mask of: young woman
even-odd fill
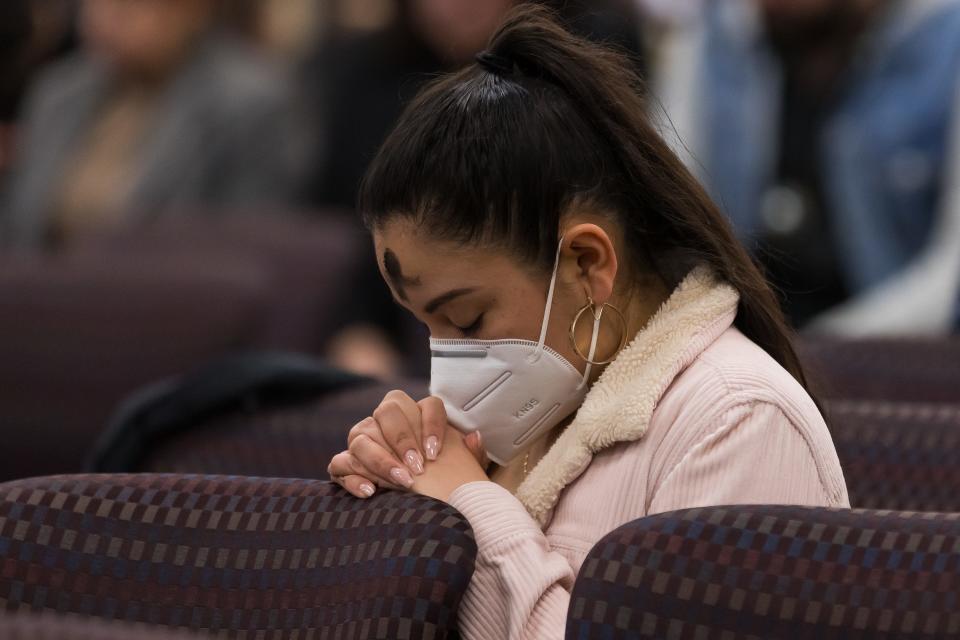
[[[583,558],[598,539],[621,524],[648,514],[704,505],[765,502],[848,507],[845,484],[827,427],[810,395],[774,294],[732,233],[726,220],[649,124],[638,81],[621,55],[568,34],[542,9],[526,6],[513,11],[474,65],[434,82],[410,105],[370,167],[362,189],[361,208],[373,233],[380,268],[397,301],[430,327],[433,366],[430,397],[418,402],[398,392],[390,393],[372,415],[351,430],[348,449],[330,462],[330,475],[360,498],[381,487],[404,488],[449,502],[469,520],[480,548],[475,574],[461,608],[460,626],[464,638],[562,638],[570,589]]]

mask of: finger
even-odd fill
[[[421,408],[418,403],[406,393],[400,390],[392,390],[385,395],[384,402],[395,402],[399,407],[405,416],[415,435],[418,445],[417,451],[421,454],[425,453],[421,446],[422,440],[422,413]]]
[[[327,470],[331,477],[344,477],[350,475],[360,475],[372,482],[376,482],[377,478],[375,474],[366,469],[353,456],[349,451],[344,451],[334,456],[328,466]]]
[[[408,489],[414,482],[409,472],[390,451],[381,446],[365,435],[359,435],[350,445],[349,452],[368,470],[377,476],[378,480],[388,484],[399,485]]]
[[[415,475],[423,474],[423,456],[420,450],[419,437],[419,407],[414,403],[416,413],[414,425],[398,401],[385,399],[374,412],[373,416],[388,446],[397,457],[405,462],[407,466]]]
[[[366,467],[352,454],[348,451],[344,451],[333,457],[328,467],[328,472],[332,479],[342,478],[353,475],[357,476],[366,480],[372,485],[390,489],[397,489],[402,487],[392,482],[388,482],[378,477],[378,475]]]
[[[467,448],[474,456],[480,465],[485,469],[489,466],[490,462],[486,454],[482,441],[482,437],[479,431],[474,431],[464,437],[464,443]]]
[[[364,499],[373,496],[376,490],[374,484],[362,476],[356,475],[350,475],[346,476],[338,476],[333,479],[356,497]]]
[[[423,449],[428,460],[436,460],[443,443],[443,438],[448,426],[447,415],[442,400],[434,396],[430,396],[418,402],[421,414],[421,435],[423,443]]]
[[[350,429],[347,440],[348,444],[359,435],[363,434],[368,436],[383,446],[388,447],[378,424],[372,417],[366,417]]]

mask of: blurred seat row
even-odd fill
[[[8,257],[0,271],[0,475],[0,543],[0,638],[397,638],[456,638],[456,612],[473,570],[476,549],[468,523],[452,508],[424,497],[386,492],[362,502],[323,480],[328,459],[343,447],[346,432],[393,386],[421,396],[427,384],[416,379],[387,383],[361,379],[324,391],[241,401],[199,414],[188,424],[153,435],[147,449],[106,473],[81,473],[83,460],[122,398],[156,380],[172,380],[236,350],[282,349],[315,355],[335,324],[331,308],[352,294],[348,264],[369,257],[356,229],[285,225],[232,224],[160,229],[49,260]],[[853,511],[772,505],[722,506],[655,515],[622,526],[595,545],[572,589],[567,638],[941,637],[960,633],[960,346],[958,340],[876,340],[856,342],[806,339],[801,354],[820,391],[849,488]]]
[[[134,232],[120,232],[54,255],[0,254],[0,432],[18,435],[7,439],[0,455],[0,479],[80,470],[82,457],[120,400],[145,384],[182,373],[225,354],[252,349],[278,349],[317,354],[341,320],[343,305],[350,298],[357,262],[369,260],[368,241],[355,225],[328,214],[319,222],[288,217],[180,220]]]

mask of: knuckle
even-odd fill
[[[354,456],[356,456],[361,449],[370,438],[364,433],[360,433],[350,442],[348,448],[348,452]]]
[[[442,399],[432,396],[423,401],[423,408],[427,410],[432,421],[437,422],[443,422],[446,418],[446,412]]]
[[[348,439],[352,439],[366,432],[371,427],[372,419],[371,417],[367,417],[356,424],[348,431]]]
[[[361,475],[367,472],[366,471],[362,464],[361,465],[357,459],[351,456],[348,464],[351,472],[355,474]]]
[[[399,409],[399,405],[395,401],[389,400],[385,400],[373,411],[373,418],[379,422],[393,412]]]

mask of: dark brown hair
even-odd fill
[[[649,122],[643,88],[628,58],[619,52],[575,36],[563,29],[549,10],[535,4],[523,4],[512,11],[490,41],[482,61],[433,81],[411,102],[370,166],[361,188],[359,207],[368,227],[375,228],[395,216],[406,216],[436,237],[464,243],[488,243],[550,270],[562,216],[575,202],[609,214],[623,230],[629,254],[626,259],[634,276],[653,271],[674,287],[693,264],[706,263],[741,293],[736,326],[806,386],[806,381],[777,298],[761,272],[736,238],[726,218]]]

